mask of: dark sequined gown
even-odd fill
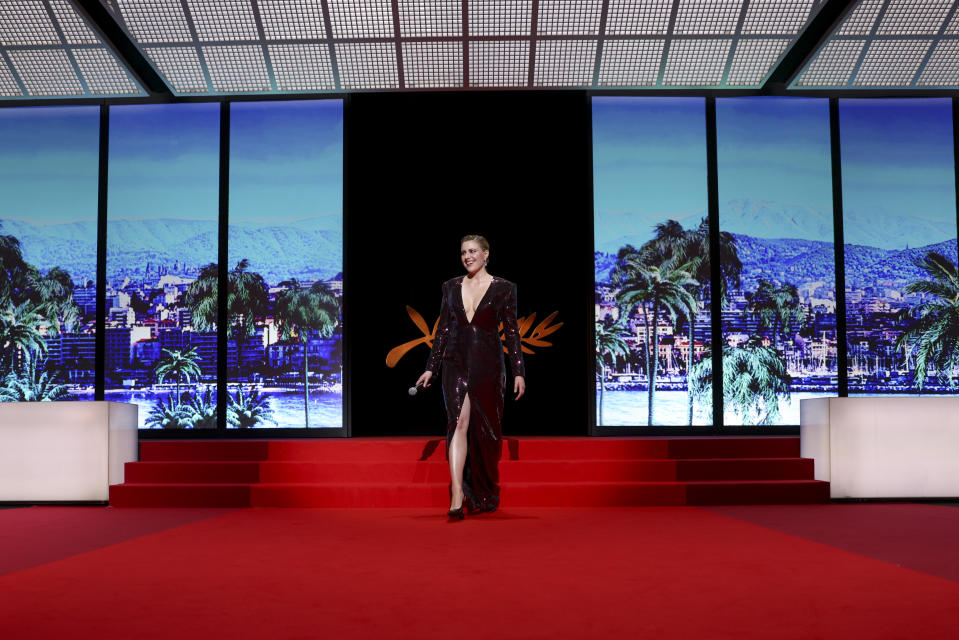
[[[500,324],[503,328],[512,375],[526,377],[516,314],[517,304],[516,284],[494,276],[485,294],[478,304],[471,322],[467,318],[462,296],[462,285],[465,275],[443,282],[440,319],[426,369],[435,375],[442,368],[442,387],[447,414],[447,453],[467,392],[470,399],[470,410],[464,478],[465,506],[473,510],[493,510],[499,505],[499,484],[498,463],[502,448],[501,420],[503,411],[506,376],[503,343],[499,335]]]

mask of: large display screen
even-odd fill
[[[0,401],[92,400],[94,396],[96,295],[95,289],[98,194],[99,107],[0,108]]]
[[[343,426],[341,301],[343,290],[342,190],[343,186],[343,102],[338,100],[234,103],[231,107],[229,243],[230,312],[227,372],[229,381],[228,426],[234,428],[338,428]],[[370,246],[388,244],[390,239],[376,237]]]
[[[110,109],[110,136],[107,239],[107,312],[105,336],[106,399],[138,404],[140,427],[171,429],[187,428],[208,429],[216,428],[217,320],[216,290],[217,272],[219,189],[219,103],[115,106]]]
[[[840,115],[849,389],[850,395],[937,393],[955,392],[956,358],[957,245],[956,206],[951,99],[946,99],[840,100]]]
[[[710,270],[708,244],[705,100],[701,98],[610,98],[593,98],[594,220],[595,283],[596,423],[600,426],[702,425],[712,423],[712,376],[710,362]]]
[[[829,109],[827,99],[749,97],[716,100],[717,155],[721,252],[734,267],[727,282],[722,316],[724,425],[799,425],[799,400],[837,392],[836,290]]]

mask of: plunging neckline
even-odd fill
[[[484,294],[481,297],[475,308],[473,318],[474,318],[489,292],[496,277],[491,275],[491,279]],[[460,281],[460,301],[465,317],[466,313],[465,302],[463,298],[463,289],[465,280],[467,276],[463,276]],[[472,326],[472,319],[467,317],[467,323]]]

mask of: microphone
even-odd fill
[[[424,388],[422,383],[417,383],[414,387],[410,387],[408,391],[409,395],[411,396],[415,396],[420,390]]]

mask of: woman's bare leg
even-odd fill
[[[451,510],[461,508],[464,499],[463,484],[464,467],[467,451],[467,433],[469,424],[470,408],[470,400],[468,392],[464,398],[461,410],[449,448],[449,460],[451,483]]]

